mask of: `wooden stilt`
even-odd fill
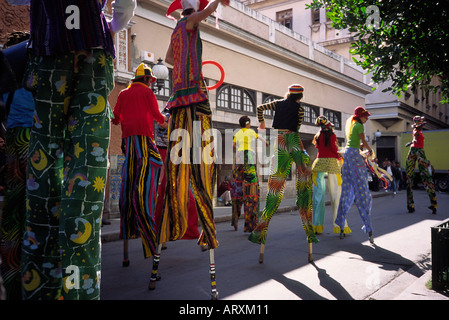
[[[309,264],[311,262],[313,262],[312,246],[312,242],[309,242],[308,245],[308,260]]]
[[[153,267],[151,276],[148,288],[150,290],[154,290],[156,287],[156,281],[160,280],[160,277],[158,277],[158,267],[160,259],[160,255],[162,248],[162,244],[159,244],[157,248],[157,252],[154,254],[153,259]]]
[[[218,300],[218,292],[216,288],[216,281],[215,268],[214,253],[214,249],[210,249],[209,251],[210,259],[210,269],[211,289],[211,300]]]
[[[130,264],[130,262],[128,258],[128,239],[124,239],[123,244],[124,256],[122,264],[123,267],[128,267]]]
[[[259,263],[262,264],[264,260],[264,254],[265,244],[261,244],[260,248]]]

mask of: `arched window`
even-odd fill
[[[314,124],[316,119],[319,115],[319,109],[318,107],[303,103],[301,103],[304,109],[304,115],[302,123],[310,124]]]
[[[234,111],[255,114],[255,95],[253,91],[239,87],[231,85],[223,85],[219,90],[217,97],[217,107],[222,108],[228,109],[230,111]]]

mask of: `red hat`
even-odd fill
[[[179,9],[185,10],[183,9],[185,9],[182,4],[182,1],[180,0],[174,0],[167,10],[166,15],[166,16],[170,16],[173,12]],[[209,1],[207,0],[198,0],[199,4],[198,7],[198,11],[200,11],[204,9],[209,3]]]
[[[299,93],[303,93],[304,92],[304,88],[299,84],[293,84],[288,87],[288,92],[291,93],[295,94]]]
[[[359,117],[369,117],[371,114],[364,108],[360,106],[359,106],[355,108],[354,112],[354,116]]]

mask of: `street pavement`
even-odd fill
[[[449,295],[429,289],[425,286],[431,278],[431,228],[449,218],[449,193],[437,193],[439,208],[435,216],[428,208],[429,200],[424,190],[414,190],[416,213],[407,214],[405,189],[394,195],[390,192],[373,192],[373,207],[371,216],[375,243],[370,245],[367,235],[361,230],[362,221],[354,204],[350,210],[347,221],[353,233],[342,239],[332,232],[331,211],[330,206],[326,205],[325,231],[318,237],[320,242],[313,245],[314,263],[307,263],[307,242],[294,199],[284,199],[277,214],[271,220],[268,231],[264,263],[259,265],[258,259],[260,246],[247,240],[249,234],[243,232],[243,219],[239,220],[239,231],[234,231],[230,224],[231,207],[216,207],[214,211],[219,245],[215,252],[217,288],[220,300],[231,301],[256,300],[449,300]],[[119,219],[111,219],[111,225],[102,226],[102,267],[101,300],[210,300],[209,253],[201,251],[194,240],[181,240],[167,243],[168,249],[162,251],[159,267],[160,278],[154,291],[147,290],[152,267],[152,259],[144,259],[140,239],[129,240],[130,267],[122,267],[123,251],[123,241],[119,240]]]

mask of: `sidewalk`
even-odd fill
[[[412,270],[397,273],[393,279],[366,298],[366,300],[449,300],[449,293],[443,294],[427,288],[426,285],[431,279],[431,258],[429,253],[420,258],[420,261],[414,261],[416,272],[411,272]],[[120,222],[119,218],[114,218],[109,220],[111,224],[102,227],[102,242],[108,242],[120,240],[119,233]],[[231,220],[232,207],[219,206],[214,208],[215,219],[215,223],[228,222]],[[289,212],[297,210],[295,203],[296,199],[293,198],[283,199],[277,213],[285,212]],[[373,198],[385,197],[391,195],[391,192],[379,191],[381,192],[371,192]],[[329,197],[326,194],[326,205],[330,205]],[[263,208],[266,202],[261,200],[260,207]],[[414,274],[421,275],[416,277]],[[242,213],[241,219],[244,217]]]

